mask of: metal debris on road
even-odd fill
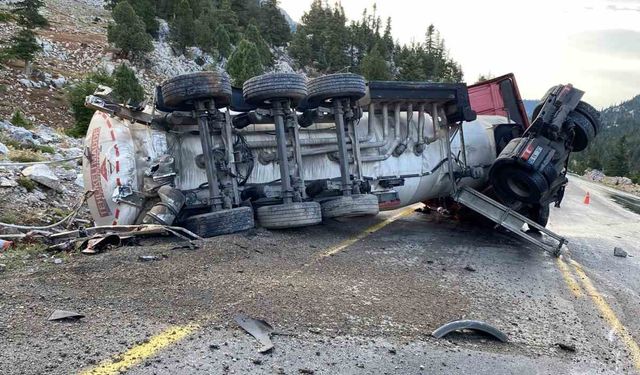
[[[263,346],[257,352],[264,353],[271,351],[274,346],[270,337],[274,332],[274,328],[268,323],[266,321],[252,318],[244,314],[237,314],[234,319],[237,324],[260,342]]]
[[[560,349],[571,352],[576,352],[576,349],[575,345],[562,343],[556,343],[556,344]]]
[[[138,260],[141,262],[145,262],[158,261],[169,257],[165,255],[160,256],[154,255],[142,255],[138,257]]]
[[[432,336],[437,338],[441,338],[452,332],[466,329],[484,332],[494,337],[502,342],[508,342],[508,337],[504,333],[489,324],[476,320],[456,320],[458,321],[453,321],[446,324],[433,331]]]
[[[628,255],[628,253],[623,249],[619,247],[614,247],[614,256],[619,257],[621,257],[626,258]]]
[[[76,312],[61,310],[56,310],[49,316],[48,320],[50,321],[69,320],[73,321],[78,320],[84,317],[84,315]]]

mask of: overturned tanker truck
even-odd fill
[[[272,73],[248,79],[241,88],[233,88],[226,73],[219,71],[194,73],[173,77],[157,88],[153,104],[143,109],[114,103],[106,87],[87,98],[87,106],[96,109],[85,140],[84,179],[86,189],[94,192],[88,203],[96,225],[151,223],[182,226],[205,238],[250,229],[257,223],[268,229],[292,228],[317,224],[328,218],[368,215],[438,198],[450,197],[503,224],[511,214],[531,227],[544,231],[550,203],[562,198],[570,152],[584,150],[599,130],[599,114],[594,108],[580,100],[584,93],[568,84],[552,87],[535,110],[533,121],[529,124],[512,74],[469,89],[465,84],[366,81],[356,74],[332,74],[309,80],[295,73]],[[498,208],[500,221],[484,211]],[[479,200],[493,204],[489,207],[478,205]],[[492,199],[478,191],[490,192]]]

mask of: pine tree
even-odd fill
[[[255,44],[246,40],[241,40],[236,49],[230,56],[227,66],[227,70],[233,80],[234,85],[240,86],[249,78],[259,75],[265,70],[261,62],[261,57]]]
[[[236,44],[240,40],[240,35],[239,18],[235,11],[232,8],[231,0],[221,0],[219,5],[212,14],[212,18],[215,22],[216,25],[223,25],[230,38],[232,44]]]
[[[376,45],[362,60],[360,66],[360,71],[363,76],[369,80],[387,80],[391,79],[391,73],[387,64],[383,56],[380,51],[380,47]]]
[[[145,53],[153,50],[153,46],[151,42],[151,37],[145,32],[145,24],[136,14],[133,8],[128,1],[122,1],[116,5],[112,13],[115,23],[110,23],[108,27],[107,34],[109,42],[114,44],[118,48],[122,50],[124,54],[138,57]]]
[[[385,30],[382,39],[382,44],[384,53],[383,54],[385,58],[389,59],[392,57],[395,45],[392,35],[391,21],[391,17],[388,17],[386,23]]]
[[[285,46],[291,39],[291,29],[286,19],[278,7],[278,0],[266,0],[261,3],[259,17],[258,21],[260,30],[264,40],[273,45],[278,46]]]
[[[43,27],[48,25],[46,18],[39,13],[39,9],[44,6],[44,0],[22,0],[14,4],[14,12],[18,17],[18,24],[26,27],[30,29],[37,27]]]
[[[36,53],[40,51],[41,47],[37,42],[33,31],[25,28],[16,33],[10,40],[7,47],[3,48],[0,52],[0,56],[3,60],[13,58],[24,61],[25,65],[25,73],[27,76],[31,74],[31,63]]]
[[[628,149],[627,145],[626,136],[621,136],[616,144],[613,149],[605,169],[606,174],[612,176],[625,176],[629,174]]]
[[[193,46],[195,41],[195,35],[194,31],[195,27],[195,23],[191,6],[187,0],[182,0],[176,10],[174,21],[170,24],[171,30],[171,38],[176,48],[181,51],[185,51],[186,47]]]
[[[111,87],[114,85],[113,78],[104,72],[99,71],[88,75],[80,82],[71,86],[67,87],[67,101],[75,119],[75,123],[74,127],[68,130],[67,134],[74,137],[81,137],[85,136],[88,127],[95,110],[85,107],[85,100],[87,96],[93,94],[99,85],[103,85]]]
[[[196,45],[201,49],[206,52],[211,53],[216,49],[216,43],[214,37],[209,26],[205,21],[201,19],[197,19],[194,23],[194,40]]]
[[[293,34],[293,38],[288,50],[291,56],[295,58],[300,66],[310,66],[313,61],[313,53],[310,38],[310,34],[306,32],[304,25],[299,25],[296,32]]]
[[[215,47],[221,57],[228,58],[231,53],[231,41],[228,33],[223,25],[219,25],[215,30],[213,34],[213,40],[215,43]]]
[[[268,45],[262,37],[257,27],[253,25],[249,25],[246,30],[243,38],[255,44],[261,58],[260,60],[263,66],[269,66],[273,65],[273,61],[274,57]]]
[[[423,59],[425,56],[425,52],[422,45],[417,43],[413,43],[410,45],[406,45],[399,48],[396,54],[396,60],[395,60],[398,71],[397,81],[422,81],[426,80],[426,75],[423,66]]]
[[[119,102],[124,103],[138,104],[144,100],[145,93],[136,76],[134,71],[122,63],[114,72],[113,77],[115,81],[113,89],[114,96]]]
[[[136,15],[140,17],[144,23],[146,32],[151,35],[156,35],[158,31],[159,25],[156,19],[156,0],[130,0],[131,4],[135,11]]]
[[[312,61],[317,69],[329,72],[341,71],[350,66],[351,59],[347,53],[349,45],[349,31],[346,25],[346,17],[343,9],[340,5],[336,5],[335,9],[325,5],[321,0],[314,0],[309,11],[302,16],[302,25],[298,27],[291,44],[290,52],[300,65],[306,65],[302,61]]]

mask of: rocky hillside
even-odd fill
[[[573,166],[578,173],[585,169],[601,169],[608,175],[629,177],[637,183],[640,179],[640,131],[640,95],[627,101],[605,109],[601,113],[601,119],[604,129],[597,137],[593,145],[584,152],[576,156]]]

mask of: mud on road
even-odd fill
[[[630,237],[638,230],[640,216],[624,210],[603,193],[591,191],[592,205],[579,204],[585,188],[580,181],[572,181],[562,209],[552,210],[551,228],[569,237],[571,245],[561,261],[506,234],[483,227],[413,211],[370,234],[365,231],[395,213],[387,213],[371,218],[331,221],[319,226],[287,231],[254,230],[245,233],[209,239],[198,250],[172,249],[181,243],[171,239],[148,240],[140,246],[119,248],[94,256],[76,256],[59,265],[43,264],[0,272],[0,374],[64,374],[91,371],[102,374],[124,371],[135,374],[252,373],[376,374],[381,373],[632,373],[638,370],[633,351],[590,298],[572,261],[579,263],[631,338],[638,337],[640,329],[632,316],[639,306],[637,275],[637,258],[612,258],[613,244],[624,246],[633,256],[638,254]],[[454,334],[438,341],[429,334],[440,325],[455,319],[479,319],[494,325],[510,337],[506,344],[478,334]],[[239,311],[271,323],[279,334],[272,337],[276,348],[268,354],[258,354],[259,344],[232,321]],[[76,322],[51,322],[46,319],[54,309],[76,310],[87,316]],[[139,255],[159,255],[160,261],[140,262]],[[575,219],[590,214],[593,221]]]

